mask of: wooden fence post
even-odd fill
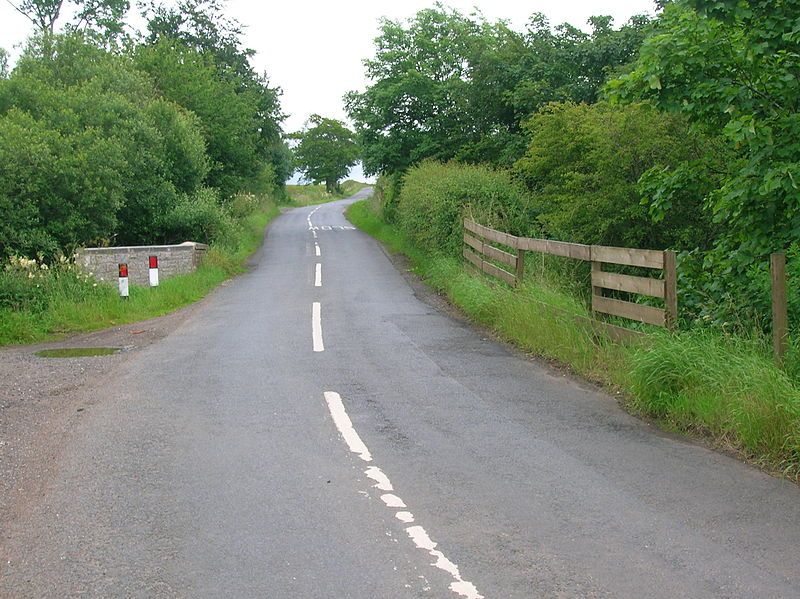
[[[520,287],[522,284],[524,276],[525,264],[525,250],[521,249],[517,249],[516,274],[516,287]]]
[[[664,252],[664,281],[665,287],[664,291],[665,305],[665,324],[668,330],[673,331],[677,329],[678,315],[677,282],[676,251],[668,250]]]
[[[788,310],[786,276],[786,257],[784,253],[772,253],[770,259],[770,265],[772,285],[772,325],[774,358],[778,364],[782,364],[788,347]]]
[[[602,287],[592,285],[592,301],[591,308],[593,313],[595,310],[595,297],[602,297],[603,295]],[[602,273],[602,262],[591,260],[591,266],[592,278],[594,279],[596,273]]]

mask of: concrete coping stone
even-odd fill
[[[172,245],[138,246],[119,246],[105,247],[83,248],[77,251],[79,253],[83,252],[100,253],[121,253],[146,250],[149,251],[168,251],[176,249],[191,249],[203,251],[208,249],[209,245],[201,243],[187,241],[180,244]]]

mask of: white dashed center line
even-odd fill
[[[316,265],[315,274],[315,287],[321,287],[322,285],[322,278],[321,267],[322,267],[321,263],[317,263]]]
[[[430,565],[449,573],[453,580],[448,587],[451,591],[468,599],[485,599],[472,583],[464,580],[457,565],[450,561],[431,539],[422,526],[414,525],[404,529],[417,548],[422,549],[437,560]],[[372,462],[372,457],[367,447],[354,428],[338,393],[327,391],[324,396],[335,425],[351,451],[367,462]],[[394,491],[393,485],[387,476],[377,466],[371,465],[365,472],[366,476],[375,482],[374,487],[381,491]],[[381,500],[391,509],[407,508],[405,502],[399,497],[391,493],[382,493]],[[414,523],[415,519],[411,512],[404,509],[395,512],[395,518],[406,524]]]
[[[316,242],[315,245],[315,253],[317,257],[321,256],[321,251],[320,247]]]
[[[312,327],[313,349],[314,352],[320,352],[324,351],[324,346],[322,334],[321,317],[321,304],[318,302],[314,302],[312,308]]]
[[[314,227],[312,223],[311,218],[321,206],[318,206],[318,207],[314,209],[308,214],[307,218],[307,222],[309,230],[314,230]]]

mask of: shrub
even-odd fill
[[[404,177],[402,189],[397,199],[397,219],[400,225],[409,235],[414,243],[429,251],[442,252],[453,256],[460,255],[462,244],[462,219],[466,214],[482,224],[515,234],[526,234],[530,232],[531,217],[528,208],[528,199],[524,191],[513,181],[508,173],[482,166],[427,161],[410,169]]]
[[[178,243],[186,241],[209,243],[214,240],[223,242],[232,235],[235,225],[229,214],[220,205],[218,193],[214,189],[204,188],[192,196],[182,196],[176,204],[164,215],[159,224],[163,234],[165,243]]]
[[[0,81],[0,212],[0,257],[14,254],[55,256],[59,251],[71,251],[75,246],[110,240],[117,244],[152,243],[162,237],[157,222],[185,194],[194,194],[209,170],[199,119],[181,107],[160,97],[151,80],[127,59],[94,47],[78,34],[53,38],[53,52],[37,54],[37,46],[31,46],[9,78]]]
[[[255,212],[259,205],[259,199],[254,194],[243,192],[235,194],[226,205],[228,214],[234,219],[239,220],[246,218]]]
[[[715,141],[694,132],[683,118],[663,114],[645,105],[617,107],[602,103],[591,105],[565,103],[548,105],[525,124],[531,141],[525,156],[516,163],[515,171],[531,191],[534,210],[548,237],[572,242],[658,249],[690,249],[710,246],[715,232],[711,213],[705,209],[703,199],[713,187],[707,169],[687,167],[703,159],[724,161],[724,152],[719,151]],[[653,175],[659,170],[685,165],[680,184],[669,190],[659,189],[665,183]],[[651,206],[650,202],[657,194],[661,201]],[[647,174],[646,180],[640,186],[640,180]]]

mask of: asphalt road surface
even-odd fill
[[[720,454],[658,432],[623,412],[611,397],[520,356],[422,301],[375,241],[351,226],[342,215],[349,200],[288,211],[273,223],[253,270],[218,290],[171,335],[131,357],[110,386],[92,390],[97,400],[71,439],[45,497],[27,515],[0,588],[2,597],[140,597],[324,599],[478,598],[511,599],[594,597],[625,598],[800,598],[800,493],[797,487]]]

